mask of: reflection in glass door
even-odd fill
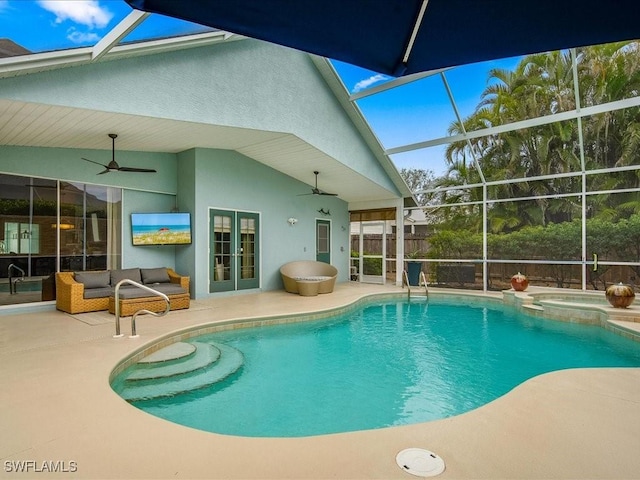
[[[226,210],[210,210],[210,292],[219,292],[255,288],[259,288],[259,243],[259,215],[255,213],[241,212]]]
[[[66,182],[48,179],[0,174],[0,305],[46,301],[55,301],[55,271],[105,270],[109,268],[119,268],[121,253],[121,204],[122,192],[120,188]]]
[[[239,233],[239,244],[237,250],[237,259],[240,275],[237,281],[237,289],[259,288],[258,268],[257,263],[258,215],[242,212],[237,212],[237,230]]]

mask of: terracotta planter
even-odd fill
[[[511,277],[511,285],[514,290],[519,291],[524,291],[529,286],[529,282],[526,276],[519,272]]]
[[[605,295],[609,303],[616,308],[626,308],[632,304],[635,298],[635,294],[631,286],[620,283],[606,287]]]

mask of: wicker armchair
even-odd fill
[[[75,281],[73,272],[60,272],[56,274],[56,308],[71,314],[107,310],[108,306],[108,297],[84,299],[84,284]]]

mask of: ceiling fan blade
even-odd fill
[[[133,172],[142,173],[154,173],[158,172],[154,169],[150,169],[131,167],[120,167],[118,163],[115,160],[115,139],[117,138],[117,134],[111,133],[107,135],[112,139],[112,158],[110,162],[106,165],[83,157],[80,157],[84,160],[101,166],[106,169],[98,173],[98,175],[104,174],[113,171]]]
[[[92,160],[82,157],[81,158],[81,159],[86,161],[89,162],[102,166],[106,168],[110,168],[106,165]]]
[[[338,194],[334,193],[325,192],[319,189],[318,186],[318,176],[319,172],[318,171],[314,171],[315,179],[315,187],[311,187],[311,193],[303,194],[299,194],[296,196],[315,195],[336,196],[338,196]]]
[[[338,196],[338,194],[326,192],[323,191],[318,188],[318,177],[319,173],[318,171],[314,171],[315,179],[315,188],[312,189],[313,193],[315,194],[329,196]]]
[[[133,167],[120,167],[119,166],[118,171],[132,172],[147,173],[155,173],[158,172],[154,169],[135,168]]]

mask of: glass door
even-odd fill
[[[360,222],[360,260],[361,268],[360,281],[367,283],[377,283],[384,284],[386,275],[386,264],[385,260],[386,244],[386,222]]]
[[[330,237],[330,221],[326,220],[316,219],[316,260],[320,262],[329,263],[331,262]]]
[[[259,288],[258,249],[258,226],[259,217],[257,213],[236,212],[236,226],[239,237],[239,241],[236,250],[237,271],[239,271],[239,276],[237,280],[237,289]]]
[[[259,214],[226,210],[210,210],[210,292],[218,292],[239,290],[259,287]]]

